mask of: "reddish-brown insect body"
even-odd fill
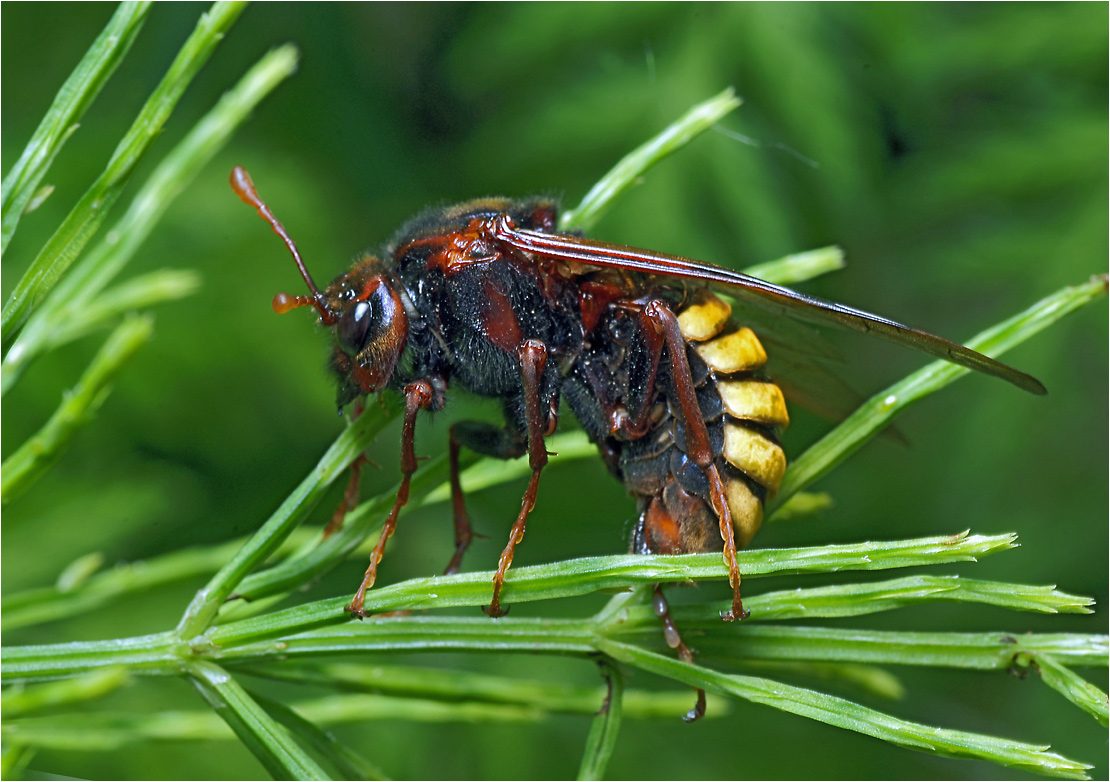
[[[258,197],[244,169],[232,172],[232,188],[272,226],[293,254],[310,295],[274,297],[276,312],[312,305],[337,338],[331,356],[339,407],[389,387],[405,396],[401,460],[402,484],[362,583],[347,610],[362,617],[364,601],[417,467],[412,438],[418,412],[441,409],[450,383],[502,401],[506,427],[464,422],[452,426],[449,451],[457,549],[447,571],[456,571],[472,536],[458,479],[460,447],[503,459],[528,454],[532,474],[493,581],[489,616],[500,616],[502,585],[538,495],[539,477],[548,459],[543,439],[556,429],[560,401],[565,401],[616,476],[636,499],[640,513],[630,548],[639,553],[723,552],[734,598],[724,620],[744,618],[735,548],[748,543],[762,521],[763,504],[777,489],[787,463],[777,435],[789,422],[782,392],[763,372],[767,356],[754,330],[733,323],[731,308],[708,289],[720,285],[745,304],[810,322],[862,331],[1006,380],[1032,393],[1046,393],[1036,379],[957,344],[862,311],[815,299],[721,267],[557,232],[557,205],[547,200],[486,199],[426,212],[404,226],[378,257],[365,256],[320,293],[285,230]],[[658,589],[655,608],[663,619],[668,643],[689,659]],[[698,718],[704,705],[702,699],[687,718]]]

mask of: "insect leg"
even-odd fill
[[[663,624],[665,640],[669,647],[676,650],[679,659],[686,663],[693,664],[693,655],[691,651],[682,640],[677,628],[670,614],[668,604],[664,596],[660,584],[655,584],[653,591],[653,610]],[[704,690],[700,688],[694,688],[696,693],[696,705],[682,718],[687,722],[693,722],[704,716],[706,709],[706,698]]]
[[[368,461],[365,454],[361,454],[349,465],[350,477],[342,499],[322,533],[324,540],[341,528],[346,515],[357,504],[359,496],[359,484],[362,465]]]
[[[326,539],[341,528],[346,515],[350,510],[356,506],[359,496],[359,487],[362,465],[370,461],[363,452],[350,466],[350,477],[342,499],[325,528],[322,537]],[[359,399],[353,404],[351,419],[357,419],[364,411],[363,399]]]
[[[511,530],[509,540],[499,560],[498,568],[493,580],[493,597],[490,605],[483,607],[483,611],[490,617],[503,616],[507,611],[501,609],[499,597],[506,573],[512,561],[515,547],[522,539],[528,515],[535,505],[538,489],[539,476],[548,459],[543,435],[547,427],[547,410],[541,411],[540,389],[547,358],[547,346],[539,340],[529,339],[522,344],[519,351],[522,373],[525,414],[528,432],[528,454],[532,474],[522,501],[522,508]]]
[[[464,421],[455,424],[450,428],[449,447],[449,460],[456,547],[456,551],[444,573],[449,575],[459,571],[462,557],[473,537],[478,536],[472,530],[465,507],[464,497],[459,478],[458,456],[462,446],[483,455],[506,460],[516,458],[524,454],[528,448],[526,439],[488,423]]]
[[[366,591],[373,587],[376,577],[376,569],[381,560],[386,542],[395,529],[397,517],[401,509],[408,502],[410,480],[418,465],[413,448],[415,421],[418,412],[431,406],[437,394],[430,380],[419,380],[405,386],[405,411],[402,432],[401,463],[402,480],[392,509],[383,526],[380,538],[370,556],[370,563],[363,580],[346,610],[353,616],[360,618],[367,616],[363,607]]]
[[[673,392],[686,432],[689,456],[704,472],[708,481],[710,502],[718,518],[723,544],[723,557],[729,571],[729,578],[733,591],[733,605],[731,610],[722,613],[722,619],[729,621],[746,618],[749,613],[743,608],[740,593],[740,574],[736,559],[736,547],[731,515],[727,502],[724,485],[714,462],[708,431],[701,413],[686,352],[686,340],[682,335],[677,317],[665,303],[656,298],[646,304],[642,315],[664,338],[670,358]]]

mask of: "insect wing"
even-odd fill
[[[586,264],[689,279],[708,285],[727,285],[729,295],[774,314],[781,314],[818,325],[831,326],[872,335],[886,340],[1005,380],[1028,392],[1039,395],[1047,393],[1045,387],[1032,376],[944,338],[912,328],[867,312],[805,295],[733,270],[662,253],[606,243],[575,236],[516,229],[503,220],[495,230],[495,237],[515,249],[547,257]]]

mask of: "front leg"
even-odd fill
[[[383,526],[380,537],[370,556],[370,563],[363,580],[346,610],[354,617],[362,618],[366,616],[364,608],[365,593],[372,587],[376,579],[376,569],[381,560],[387,540],[393,534],[399,512],[408,502],[410,480],[419,463],[414,453],[414,432],[416,415],[421,410],[432,407],[437,398],[437,386],[442,396],[443,383],[432,380],[418,380],[404,387],[405,411],[402,432],[401,463],[402,480],[392,509]]]
[[[548,428],[548,409],[541,410],[541,388],[548,350],[542,341],[530,339],[522,344],[518,351],[521,367],[525,416],[527,426],[529,463],[532,470],[530,481],[523,497],[521,510],[511,530],[509,540],[499,560],[499,565],[493,580],[493,597],[490,605],[483,607],[483,611],[490,617],[502,616],[508,611],[501,608],[499,597],[507,571],[511,564],[516,545],[522,540],[528,515],[535,505],[538,491],[539,476],[548,459],[544,438],[545,432]]]

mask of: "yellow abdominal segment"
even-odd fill
[[[725,429],[724,454],[727,461],[768,489],[769,495],[773,495],[777,490],[786,467],[786,457],[781,447],[767,438],[741,425],[726,422]]]
[[[744,420],[752,420],[771,426],[785,427],[789,422],[785,401],[781,389],[773,383],[750,380],[741,381],[719,381],[718,386],[726,412],[733,417]]]
[[[790,423],[782,391],[777,385],[765,379],[760,372],[767,360],[766,352],[756,335],[746,327],[727,331],[731,310],[728,304],[707,291],[702,291],[694,303],[678,314],[679,325],[683,335],[710,370],[709,382],[715,384],[724,411],[722,452],[717,456],[741,474],[720,469],[738,545],[747,545],[761,525],[763,518],[763,495],[770,497],[777,492],[787,464],[784,451],[775,439],[775,434]]]
[[[720,333],[731,315],[731,308],[727,303],[710,293],[706,292],[702,300],[687,307],[677,316],[681,332],[688,341],[700,342],[711,338]]]
[[[737,546],[746,547],[760,527],[763,519],[763,504],[744,481],[732,480],[725,480],[725,486],[727,503],[732,515],[733,525]]]
[[[757,369],[766,363],[767,356],[763,347],[752,331],[746,327],[695,346],[696,350],[709,367],[719,373],[728,374]]]

